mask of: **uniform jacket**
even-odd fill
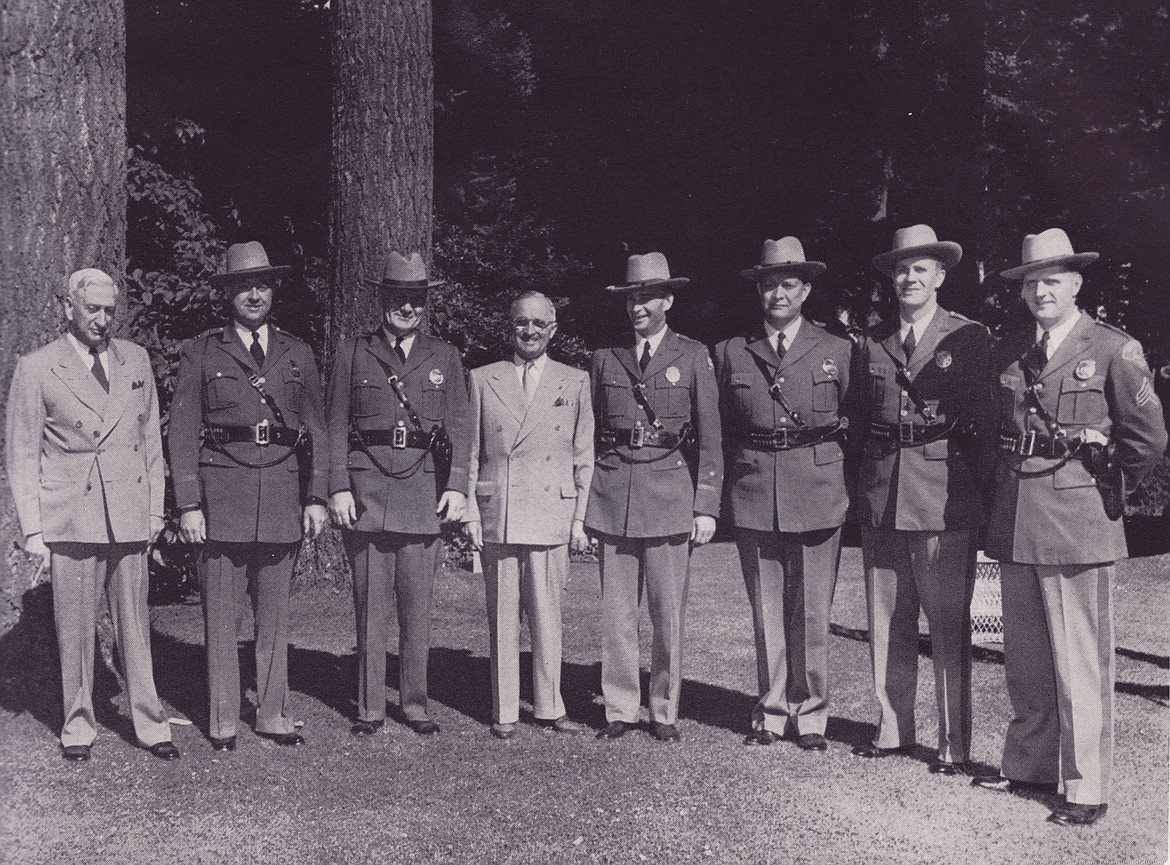
[[[597,436],[607,429],[632,429],[639,420],[649,429],[645,412],[634,399],[633,384],[644,383],[647,400],[668,432],[676,434],[688,423],[693,429],[693,443],[673,452],[651,447],[632,449],[627,442],[608,447],[598,443],[596,464],[586,514],[586,525],[592,530],[617,536],[638,537],[660,537],[691,532],[695,514],[718,517],[723,475],[723,462],[716,379],[709,353],[701,343],[668,330],[644,373],[640,371],[633,347],[599,349],[593,354],[591,377]]]
[[[417,449],[395,449],[388,445],[372,445],[369,452],[390,474],[385,474],[364,450],[349,446],[349,427],[351,420],[359,430],[391,430],[401,421],[408,430],[415,428],[388,381],[391,375],[397,375],[426,433],[435,425],[444,426],[452,442],[453,458],[446,489],[467,493],[470,446],[469,402],[465,374],[458,351],[443,340],[418,333],[403,366],[381,330],[342,342],[337,352],[329,385],[328,403],[330,443],[329,493],[350,490],[354,495],[357,512],[356,531],[438,534],[441,526],[434,509],[443,489],[438,490],[432,453]]]
[[[934,531],[977,528],[983,524],[984,510],[978,480],[989,461],[986,450],[992,446],[994,413],[988,380],[992,339],[985,326],[938,307],[906,369],[923,400],[935,411],[938,423],[959,419],[958,430],[971,422],[978,431],[977,444],[961,434],[923,445],[898,448],[890,441],[868,434],[870,422],[893,424],[901,422],[928,423],[896,380],[896,367],[882,345],[901,361],[902,355],[898,318],[882,324],[861,345],[857,378],[858,409],[853,418],[853,431],[862,448],[858,481],[859,515],[863,523],[875,528]]]
[[[569,542],[572,519],[584,519],[591,478],[594,470],[594,421],[587,373],[547,359],[531,404],[527,405],[512,361],[501,361],[473,370],[470,377],[471,431],[469,470],[469,520],[482,520],[484,542],[507,544],[562,545]]]
[[[1097,430],[1116,446],[1116,458],[1124,473],[1126,489],[1132,490],[1150,472],[1166,449],[1167,439],[1160,402],[1153,392],[1152,377],[1139,344],[1121,331],[1083,313],[1038,377],[1040,404],[1073,439],[1085,429]],[[1088,564],[1113,561],[1128,555],[1122,521],[1108,520],[1095,480],[1078,457],[1051,471],[1061,460],[1000,452],[995,474],[995,490],[988,527],[987,554],[999,560],[1033,564]],[[1008,334],[995,350],[995,365],[999,430],[1010,437],[1034,430],[1042,437],[1050,435],[1027,393],[1020,359],[1035,342],[1035,326]],[[1013,470],[1042,473],[1035,477],[1022,477]]]
[[[206,332],[183,345],[175,394],[169,413],[168,444],[176,502],[182,510],[199,504],[204,510],[209,540],[224,542],[296,543],[302,537],[302,507],[311,498],[324,499],[326,484],[325,464],[326,440],[319,371],[310,348],[302,340],[269,324],[268,350],[260,369],[231,325]],[[273,443],[261,446],[252,442],[224,443],[223,449],[201,431],[207,425],[253,427],[264,420],[277,426],[274,410],[248,381],[253,374],[264,378],[263,388],[281,410],[286,426],[298,430],[303,424],[311,446],[270,467],[249,469],[231,458],[255,465],[272,462],[289,452],[289,447]]]
[[[725,515],[738,527],[766,531],[803,532],[843,525],[848,506],[842,445],[836,440],[772,453],[744,447],[744,432],[770,433],[783,427],[793,431],[799,427],[768,390],[775,380],[789,406],[809,428],[836,424],[850,388],[851,343],[804,319],[783,359],[778,358],[768,339],[735,337],[716,346],[715,363],[721,398],[725,451],[728,457]]]
[[[151,516],[163,518],[165,477],[155,382],[147,351],[132,342],[113,338],[109,343],[107,376],[111,389],[106,393],[65,335],[19,359],[11,382],[7,407],[6,467],[23,535],[42,534],[44,542],[124,543],[149,541]]]

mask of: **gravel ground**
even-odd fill
[[[348,736],[355,676],[350,594],[314,588],[293,597],[292,713],[305,721],[306,747],[284,750],[244,730],[236,753],[216,755],[204,740],[202,622],[198,605],[153,609],[156,680],[173,713],[196,723],[174,729],[183,760],[163,764],[135,747],[116,682],[107,672],[98,682],[101,734],[89,764],[65,764],[54,740],[60,709],[52,700],[0,710],[0,861],[18,863],[120,862],[264,863],[682,861],[815,863],[1163,863],[1167,857],[1167,575],[1170,556],[1122,563],[1116,593],[1118,640],[1117,750],[1113,804],[1103,823],[1086,830],[1046,824],[1047,801],[975,790],[965,780],[928,775],[929,751],[865,763],[848,751],[871,735],[875,710],[870,691],[860,557],[856,549],[845,550],[833,613],[832,670],[835,691],[827,754],[806,754],[787,741],[762,750],[742,747],[755,687],[750,617],[732,544],[715,544],[695,554],[689,609],[680,747],[663,746],[641,731],[614,743],[556,735],[526,724],[519,739],[504,744],[487,735],[490,702],[482,580],[467,573],[447,574],[439,581],[432,649],[432,711],[444,732],[425,741],[394,722],[366,741]],[[597,728],[604,722],[599,694],[598,579],[596,565],[574,565],[566,606],[564,693],[571,714]],[[976,648],[974,758],[989,770],[996,767],[1009,712],[998,645]],[[920,662],[919,741],[934,741],[933,682],[928,659]]]

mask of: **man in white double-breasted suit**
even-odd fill
[[[86,761],[97,733],[92,699],[95,616],[102,590],[107,595],[136,737],[154,756],[168,760],[180,757],[172,742],[168,716],[157,695],[153,679],[147,599],[148,581],[147,548],[164,526],[164,471],[155,381],[147,351],[132,342],[109,338],[119,292],[111,276],[91,267],[71,274],[64,302],[69,331],[19,360],[10,386],[6,430],[6,466],[26,550],[49,566],[63,687],[64,721],[60,739],[65,760]]]
[[[478,368],[471,373],[471,414],[472,426],[467,530],[475,549],[482,549],[489,621],[494,737],[506,740],[515,736],[519,717],[519,643],[521,606],[529,623],[533,660],[533,713],[537,723],[563,733],[582,733],[582,726],[568,718],[560,690],[561,658],[561,600],[568,574],[570,543],[576,552],[589,545],[584,529],[584,515],[594,464],[594,424],[587,373],[548,359],[547,346],[556,331],[555,308],[545,295],[530,290],[520,295],[511,306],[514,358]]]

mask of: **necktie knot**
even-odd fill
[[[535,378],[534,361],[526,361],[523,366],[522,371],[522,386],[525,396],[526,403],[530,403],[534,394],[535,388]]]
[[[258,330],[251,331],[252,337],[252,341],[249,348],[249,352],[258,366],[263,366],[265,355],[263,347],[260,341],[260,335]]]
[[[916,347],[916,340],[914,328],[910,327],[902,346],[904,355],[906,362],[910,362]]]
[[[642,372],[644,373],[650,362],[651,356],[649,341],[648,340],[643,343],[641,355],[639,361],[639,365]]]
[[[406,357],[404,349],[400,340],[396,340],[393,347],[395,353],[400,363],[405,365]]]
[[[778,332],[776,340],[776,355],[782,359],[786,351],[785,340],[785,336],[784,332]]]

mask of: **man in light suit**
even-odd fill
[[[519,715],[519,655],[520,613],[522,607],[530,628],[533,660],[533,713],[537,723],[562,733],[581,733],[584,727],[568,718],[560,690],[561,656],[561,598],[568,577],[569,548],[582,552],[588,545],[583,522],[593,467],[593,419],[587,373],[551,360],[545,352],[557,329],[555,307],[545,295],[531,290],[520,295],[510,307],[515,357],[473,370],[470,377],[471,437],[467,531],[475,549],[482,549],[489,621],[493,706],[492,736],[505,740],[515,737]]]
[[[11,384],[7,408],[6,465],[26,550],[49,564],[62,676],[64,722],[60,739],[66,761],[86,761],[97,734],[92,697],[96,612],[103,589],[108,600],[136,738],[152,755],[165,760],[178,759],[166,712],[158,698],[153,679],[147,599],[148,583],[147,549],[164,526],[164,471],[155,382],[147,352],[135,343],[109,337],[120,293],[112,278],[98,269],[87,268],[70,275],[64,306],[69,328],[60,338],[19,360]]]
[[[862,446],[858,485],[862,551],[866,579],[874,685],[881,713],[876,738],[853,749],[856,756],[878,759],[914,745],[919,606],[928,618],[932,644],[938,726],[937,750],[928,767],[931,773],[954,776],[969,772],[971,725],[970,603],[974,585],[975,537],[985,518],[979,481],[991,435],[992,412],[988,373],[992,338],[984,326],[938,306],[937,292],[962,255],[959,244],[938,240],[930,226],[916,225],[896,231],[892,250],[873,258],[873,267],[891,278],[899,309],[898,318],[881,324],[860,346],[856,435]]]
[[[1006,680],[1014,716],[1007,730],[1000,775],[977,777],[971,783],[992,790],[1056,792],[1059,783],[1065,798],[1048,819],[1060,825],[1091,825],[1106,813],[1112,764],[1115,657],[1112,599],[1114,561],[1128,555],[1121,515],[1124,491],[1136,488],[1155,466],[1168,445],[1162,410],[1141,345],[1122,331],[1080,311],[1075,301],[1082,284],[1081,269],[1099,256],[1092,252],[1075,253],[1066,232],[1055,228],[1024,238],[1022,264],[1000,275],[1021,281],[1021,296],[1035,321],[1005,337],[995,351],[994,382],[998,387],[999,453],[988,531],[987,553],[1001,562]]]
[[[645,587],[654,632],[650,674],[649,707],[652,734],[663,743],[680,742],[677,720],[681,682],[683,634],[691,548],[708,542],[714,534],[723,481],[723,464],[717,387],[712,359],[703,344],[676,333],[666,326],[666,314],[673,304],[675,291],[690,280],[671,276],[664,254],[654,252],[629,257],[625,284],[607,289],[624,295],[634,335],[625,347],[600,349],[593,354],[591,375],[599,449],[585,519],[586,529],[599,540],[603,594],[602,687],[608,724],[597,737],[612,741],[626,734],[638,721],[641,694],[638,625],[642,592]]]

